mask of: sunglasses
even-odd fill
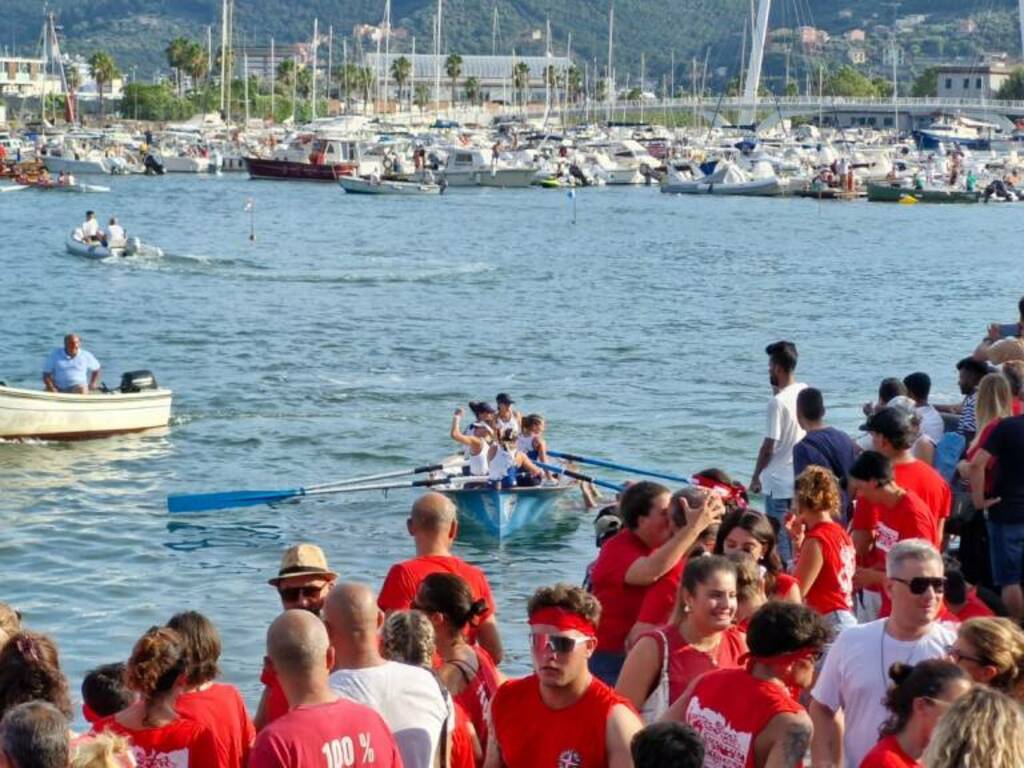
[[[986,660],[976,657],[964,654],[953,646],[949,646],[946,650],[949,658],[955,663],[959,663],[964,660],[973,662],[980,665],[984,666],[988,664]]]
[[[549,650],[555,654],[564,655],[571,653],[578,645],[586,643],[589,638],[585,637],[574,637],[541,633],[531,634],[531,647],[534,653],[539,654],[545,650]]]
[[[278,590],[279,594],[284,601],[289,602],[294,602],[302,598],[314,598],[319,597],[323,589],[323,584],[316,586],[283,587]]]
[[[908,586],[910,592],[914,595],[921,595],[925,593],[929,587],[937,594],[941,594],[945,592],[947,581],[945,577],[915,577],[908,580],[895,577],[889,577],[894,581],[902,583]]]

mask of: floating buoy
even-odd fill
[[[900,196],[899,203],[905,205],[916,205],[919,201],[917,198],[911,195],[905,195]]]

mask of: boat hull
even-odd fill
[[[495,537],[506,538],[527,527],[547,519],[557,501],[574,486],[569,485],[528,487],[502,490],[488,487],[455,489],[451,490],[438,489],[456,505],[461,520],[469,519]]]
[[[872,202],[884,202],[899,203],[903,198],[908,197],[922,203],[950,203],[971,204],[978,203],[982,195],[982,192],[969,192],[957,190],[943,190],[931,189],[918,190],[884,184],[868,184],[867,199]]]
[[[170,419],[172,392],[166,389],[148,390],[136,393],[110,393],[81,395],[29,390],[0,386],[0,438],[8,439],[81,440],[166,427]]]
[[[325,182],[333,182],[340,176],[353,175],[358,167],[355,163],[325,164],[317,165],[306,163],[281,160],[272,160],[249,157],[244,160],[252,179],[290,180]]]
[[[51,155],[43,157],[43,163],[51,175],[66,172],[74,174],[100,174],[109,175],[112,171],[105,161],[81,160]]]
[[[782,194],[784,190],[778,179],[773,178],[737,183],[711,183],[704,181],[667,182],[661,186],[661,192],[669,194],[702,194],[748,196],[777,196]]]
[[[435,184],[423,184],[412,182],[385,180],[374,181],[353,176],[345,176],[338,179],[338,184],[349,194],[388,195],[413,196],[422,195],[435,195],[440,193],[440,187]]]

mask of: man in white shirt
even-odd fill
[[[920,431],[922,435],[927,437],[936,445],[942,440],[945,430],[943,418],[936,408],[928,403],[931,385],[930,377],[925,372],[915,372],[902,379],[908,396],[913,399],[920,422]]]
[[[81,230],[83,237],[83,241],[87,243],[101,243],[106,246],[106,239],[100,229],[99,223],[96,219],[94,211],[90,210],[86,212],[86,219],[81,226]]]
[[[126,232],[119,224],[116,217],[111,217],[106,232],[107,238],[107,242],[112,245],[120,245],[126,243]]]
[[[765,348],[769,358],[769,378],[774,394],[768,404],[766,434],[760,449],[750,486],[752,492],[765,494],[766,513],[780,522],[779,553],[785,562],[791,561],[793,556],[791,542],[782,521],[789,510],[794,491],[793,448],[806,435],[798,421],[796,405],[797,396],[807,385],[796,382],[795,377],[798,355],[796,347],[792,342],[779,341]]]
[[[889,670],[894,663],[915,664],[925,660],[944,657],[956,636],[953,630],[935,621],[941,607],[945,584],[943,560],[936,549],[924,539],[907,539],[894,545],[887,555],[885,589],[892,602],[892,612],[888,618],[849,628],[839,635],[829,651],[811,695],[810,713],[814,726],[811,748],[813,768],[857,768],[865,756],[879,740],[879,727],[890,716],[883,702],[890,683]]]
[[[340,695],[369,707],[379,713],[393,733],[406,768],[430,768],[441,765],[441,749],[445,749],[445,765],[450,765],[450,744],[454,719],[450,699],[435,676],[425,669],[386,660],[379,653],[378,635],[384,616],[377,606],[373,592],[363,584],[340,583],[331,590],[324,608],[324,621],[336,656],[330,680],[331,689]]]

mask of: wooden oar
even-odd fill
[[[606,481],[562,467],[538,461],[533,461],[537,466],[547,471],[582,481],[586,482],[618,492],[623,491],[623,485]]]
[[[173,513],[196,512],[257,505],[299,497],[336,492],[344,492],[354,487],[358,489],[385,490],[391,487],[411,487],[449,482],[445,479],[391,485],[386,487],[364,485],[374,481],[438,471],[458,470],[461,464],[434,464],[421,467],[303,487],[271,490],[244,490],[195,494],[170,495],[167,500],[168,510]]]
[[[548,450],[547,454],[568,461],[598,466],[639,475],[658,478],[688,484],[692,483],[691,478],[684,477],[654,470],[650,470],[598,459],[586,457],[574,454]]]

